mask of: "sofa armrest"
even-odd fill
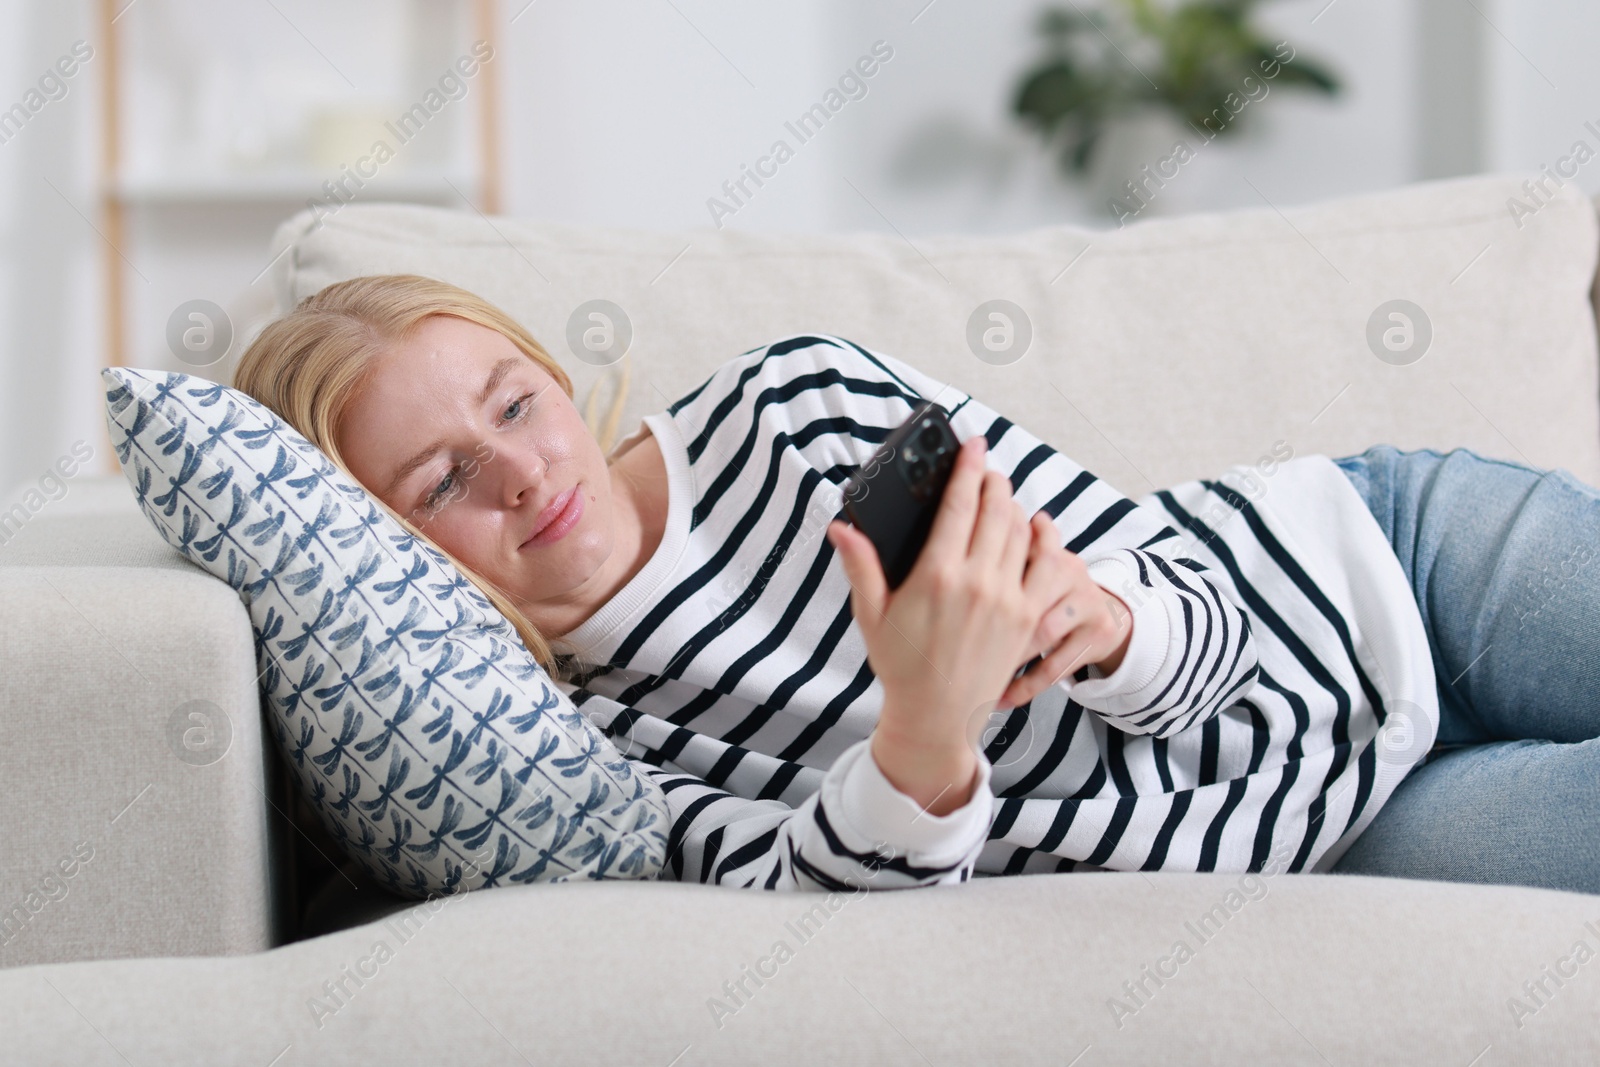
[[[247,613],[234,591],[173,553],[153,567],[160,550],[144,542],[133,551],[151,555],[132,565],[20,565],[44,543],[81,539],[98,523],[118,523],[127,515],[36,518],[22,543],[0,554],[0,745],[7,776],[0,815],[0,967],[88,958],[235,954],[261,950],[282,941],[280,865],[286,821],[273,815],[275,761],[261,721],[252,634]],[[113,538],[112,556],[129,541]]]

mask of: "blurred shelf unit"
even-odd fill
[[[113,180],[106,192],[107,197],[126,204],[174,207],[233,203],[250,204],[298,204],[335,195],[325,184],[336,180],[327,175],[306,170],[256,174],[180,175],[122,175]],[[356,188],[357,195],[370,198],[375,195],[394,200],[445,201],[468,197],[483,206],[489,191],[479,175],[467,172],[408,172],[391,176],[379,174]],[[352,188],[347,184],[343,196]]]
[[[96,0],[103,68],[99,198],[106,239],[104,261],[108,365],[124,365],[130,349],[129,263],[123,258],[136,232],[178,241],[230,219],[231,232],[250,231],[250,254],[265,251],[271,230],[256,235],[262,219],[283,218],[310,205],[385,200],[472,207],[490,215],[500,211],[499,67],[496,0],[282,0],[269,4],[219,5],[203,0]],[[247,276],[213,279],[218,286],[255,284]],[[195,221],[172,223],[187,211]]]

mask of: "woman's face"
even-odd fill
[[[348,466],[363,485],[436,542],[507,593],[536,625],[557,636],[572,628],[604,600],[617,561],[613,559],[616,501],[605,456],[570,399],[546,372],[499,332],[453,316],[437,315],[424,320],[408,339],[387,348],[346,410],[336,443]]]

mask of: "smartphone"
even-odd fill
[[[906,421],[892,431],[870,458],[852,474],[843,487],[843,516],[873,542],[890,588],[897,588],[907,577],[929,533],[961,444],[948,420],[948,413],[938,404],[925,400],[918,404]]]
[[[866,534],[873,543],[891,590],[898,587],[907,578],[928,536],[961,444],[950,424],[947,412],[938,403],[924,400],[915,407],[909,417],[887,437],[866,463],[857,469],[845,483],[842,517]],[[1037,655],[1014,674],[1016,679],[1044,658]]]

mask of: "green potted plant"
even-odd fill
[[[1086,12],[1074,2],[1070,8],[1048,8],[1040,14],[1036,27],[1046,42],[1047,55],[1021,76],[1012,103],[1012,113],[1058,151],[1060,166],[1070,177],[1081,178],[1091,170],[1098,150],[1113,127],[1156,111],[1192,131],[1196,146],[1235,133],[1245,112],[1276,87],[1300,87],[1332,96],[1340,91],[1340,80],[1323,64],[1299,55],[1288,42],[1269,38],[1251,20],[1259,0],[1191,0],[1162,6],[1154,0],[1106,0],[1103,8]]]

